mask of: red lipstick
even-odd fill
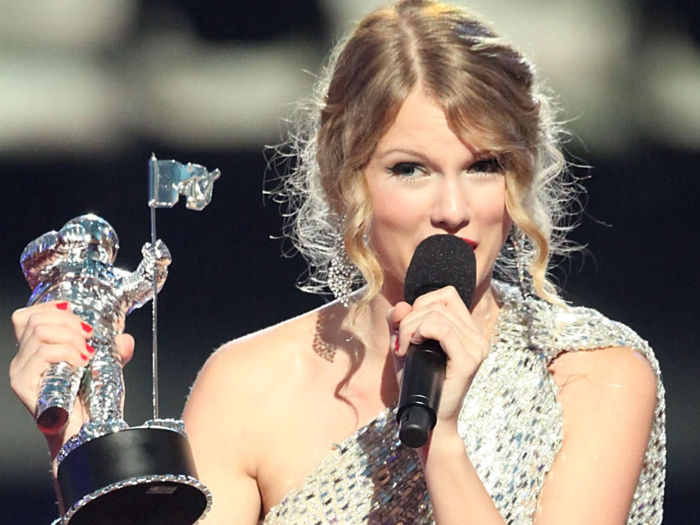
[[[478,243],[470,239],[463,237],[461,238],[471,246],[472,250],[476,250]]]

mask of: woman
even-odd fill
[[[287,322],[225,345],[211,356],[195,383],[183,414],[201,478],[214,494],[214,505],[205,523],[370,523],[589,524],[660,523],[665,468],[664,393],[652,349],[631,330],[589,309],[565,307],[545,275],[550,257],[563,247],[564,164],[556,143],[558,131],[530,63],[471,12],[427,0],[406,0],[368,15],[337,51],[319,88],[320,104],[312,107],[293,144],[298,161],[277,194],[291,206],[290,234],[311,265],[308,289],[331,288],[339,300]],[[11,370],[12,386],[27,407],[35,405],[38,379],[49,363],[64,360],[81,365],[89,333],[65,304],[48,303],[17,311],[13,318],[20,348]],[[427,339],[438,340],[449,358],[437,423],[427,444],[415,452],[398,444],[394,411],[406,349]],[[411,304],[403,302],[403,280],[414,249],[424,238],[439,233],[458,236],[473,247],[477,263],[476,292],[467,306],[450,286],[424,295]],[[83,421],[77,406],[65,435],[49,442],[53,454]],[[133,354],[133,339],[123,335],[119,343],[125,361]],[[492,279],[495,268],[516,283],[514,287]]]

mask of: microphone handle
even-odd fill
[[[432,340],[427,340],[420,345],[410,345],[407,354],[401,388],[397,418],[399,425],[399,436],[402,443],[411,448],[418,448],[426,443],[430,432],[436,424],[438,409],[444,381],[447,358],[438,341]]]

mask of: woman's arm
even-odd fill
[[[554,361],[550,369],[559,390],[558,397],[563,410],[564,437],[562,447],[545,479],[534,521],[535,525],[624,525],[627,521],[634,492],[638,482],[650,435],[656,404],[656,376],[644,357],[630,348],[610,348],[604,350],[564,353]],[[436,427],[431,440],[420,452],[437,524],[442,525],[457,523],[500,524],[504,523],[474,470],[456,430]]]
[[[430,494],[435,522],[439,525],[459,524],[490,525],[505,525],[505,522],[483,484],[467,455],[464,444],[456,429],[450,430],[436,427],[428,443],[419,450],[427,486]]]
[[[256,403],[250,403],[250,396],[245,393],[246,377],[249,367],[246,359],[240,359],[243,349],[233,344],[221,349],[211,356],[200,373],[193,387],[183,414],[199,477],[212,493],[213,501],[211,510],[203,522],[209,525],[257,524],[261,508],[261,500],[255,476],[255,461],[256,455],[254,432],[261,422],[256,415]]]
[[[558,388],[558,397],[563,410],[564,439],[562,447],[545,479],[535,519],[535,525],[545,525],[566,523],[570,525],[625,525],[648,445],[657,399],[657,378],[647,360],[640,353],[628,348],[609,348],[601,350],[564,353],[555,359],[550,368]]]

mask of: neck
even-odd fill
[[[497,298],[491,283],[491,275],[480,283],[476,290],[471,304],[469,308],[472,318],[481,333],[486,339],[490,339],[493,331],[498,314],[500,310],[500,304]]]
[[[367,357],[371,356],[383,359],[389,350],[389,333],[386,320],[386,316],[389,309],[402,299],[384,289],[371,300],[367,308],[359,313],[355,326],[355,331],[361,331],[363,337],[368,344]],[[469,309],[475,324],[483,336],[490,339],[500,307],[491,285],[491,279],[487,278],[477,288]]]

